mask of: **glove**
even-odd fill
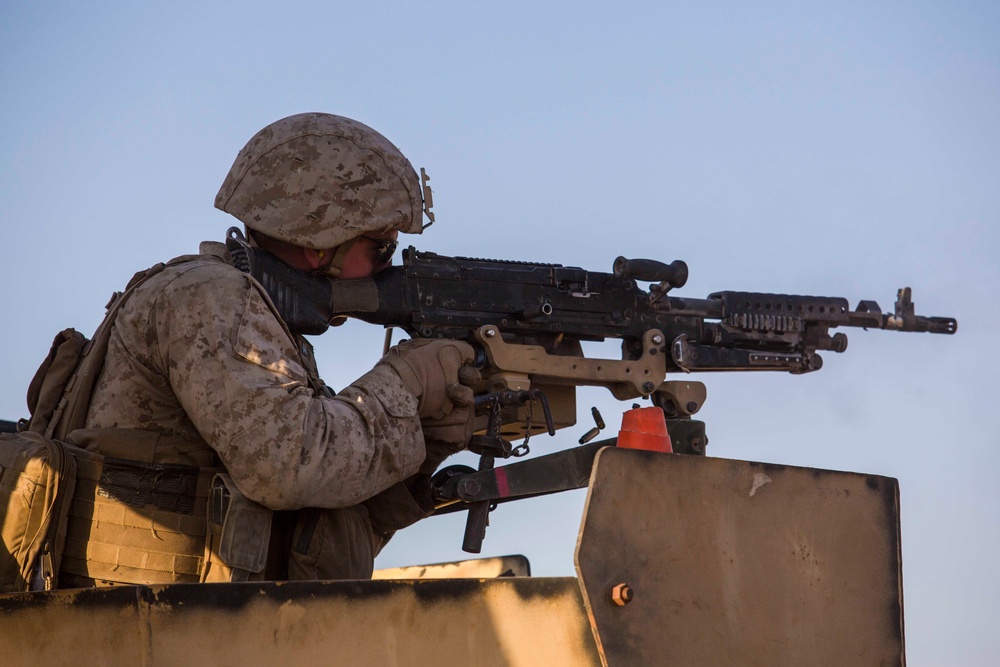
[[[467,437],[464,441],[447,443],[439,440],[425,440],[426,452],[425,460],[419,468],[418,475],[430,477],[448,457],[463,450],[468,443]]]
[[[459,383],[459,370],[463,365],[471,363],[475,357],[473,348],[465,342],[437,339],[417,339],[404,341],[392,348],[378,364],[387,364],[396,371],[409,391],[418,399],[418,416],[423,420],[435,420],[425,425],[434,428],[454,429],[459,426],[471,428],[473,396],[473,390]],[[457,436],[449,431],[446,436],[449,441],[457,441]],[[450,415],[458,407],[466,408],[454,415]]]
[[[407,389],[418,398],[418,411],[426,447],[426,458],[420,469],[420,474],[431,475],[445,458],[465,448],[473,433],[474,411],[474,394],[471,388],[462,384],[459,378],[468,379],[474,377],[464,365],[473,362],[474,349],[464,342],[438,339],[416,339],[403,342],[396,346],[379,362],[389,365],[398,373]]]

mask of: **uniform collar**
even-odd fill
[[[229,251],[224,243],[212,241],[202,241],[199,246],[199,255],[215,257],[229,264],[233,264]]]

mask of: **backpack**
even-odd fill
[[[0,592],[12,592],[28,590],[50,590],[56,587],[58,569],[66,538],[68,508],[75,489],[76,475],[76,460],[66,445],[32,432],[0,434],[0,501],[6,509],[0,521],[0,536],[4,549],[0,554]]]
[[[27,401],[31,417],[18,423],[18,433],[0,433],[0,507],[6,509],[0,517],[0,593],[30,590],[49,590],[55,588],[66,538],[69,510],[76,487],[78,460],[92,462],[100,456],[62,441],[69,432],[83,427],[95,383],[102,367],[114,319],[124,302],[137,286],[163,269],[164,264],[158,264],[134,275],[124,292],[115,293],[108,305],[106,315],[91,341],[72,328],[60,332],[55,338],[49,352],[29,384]]]
[[[18,433],[0,433],[0,506],[8,509],[0,518],[0,593],[56,588],[61,564],[72,579],[142,583],[170,578],[175,581],[233,581],[262,579],[267,558],[272,511],[244,497],[221,468],[200,468],[109,458],[90,450],[86,443],[95,438],[108,438],[137,444],[156,433],[129,429],[84,429],[95,384],[103,367],[113,325],[120,308],[137,287],[166,267],[199,258],[186,255],[135,274],[124,290],[113,295],[106,308],[106,315],[91,340],[71,328],[60,332],[28,387],[29,419],[18,422]],[[151,501],[142,494],[148,490],[158,497]]]

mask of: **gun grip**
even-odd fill
[[[486,528],[488,524],[489,506],[489,501],[479,501],[469,506],[465,532],[462,549],[468,553],[480,554],[482,544],[485,537]]]

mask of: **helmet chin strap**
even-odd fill
[[[342,272],[344,263],[348,253],[360,237],[356,237],[336,246],[333,250],[333,258],[330,264],[313,272],[314,275],[322,275],[333,278],[337,278]],[[319,251],[322,259],[324,251]]]
[[[344,263],[350,250],[361,237],[355,237],[329,250],[318,250],[306,248],[299,246],[298,248],[304,251],[314,251],[322,261],[325,257],[327,252],[332,252],[333,256],[331,261],[325,266],[306,272],[312,275],[336,278],[342,273]],[[244,225],[246,240],[251,247],[266,250],[269,246],[260,243],[256,232]],[[273,243],[278,243],[290,250],[297,247],[279,240],[272,240]]]

